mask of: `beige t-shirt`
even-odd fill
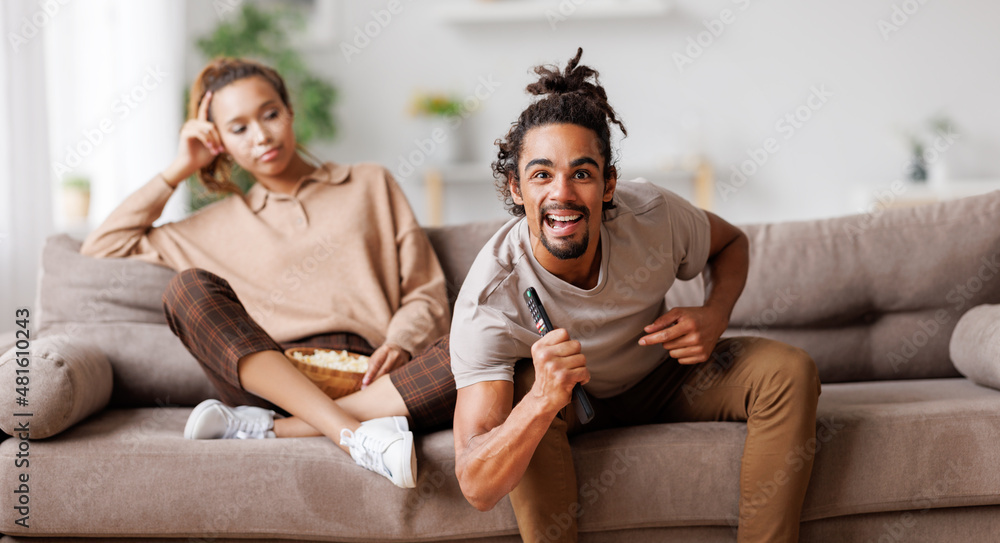
[[[531,250],[526,219],[513,219],[502,227],[479,253],[463,285],[455,305],[451,331],[451,364],[458,389],[483,381],[512,380],[514,365],[518,359],[531,357],[530,347],[539,337],[523,297],[525,289],[534,286],[555,328],[566,328],[573,339],[580,341],[592,379],[584,388],[598,399],[614,396],[633,386],[665,360],[668,354],[660,345],[640,346],[637,340],[644,335],[643,328],[665,312],[665,296],[675,279],[692,279],[704,269],[710,252],[710,228],[706,214],[671,192],[640,179],[618,182],[614,200],[617,208],[605,211],[601,231],[601,263],[598,284],[591,290],[583,290],[554,276],[538,263]]]

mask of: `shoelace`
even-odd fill
[[[226,438],[245,439],[259,439],[263,438],[268,430],[268,421],[262,417],[254,417],[250,421],[248,417],[242,416],[235,416],[229,421]]]
[[[347,429],[343,429],[341,435],[341,444],[348,446],[351,452],[351,456],[355,460],[357,464],[369,470],[383,475],[389,477],[391,474],[384,461],[384,458],[380,452],[386,448],[386,444],[381,440],[367,434],[359,435]]]

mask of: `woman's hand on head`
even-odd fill
[[[174,162],[163,174],[168,183],[175,186],[202,168],[207,166],[221,153],[225,151],[221,136],[213,122],[208,120],[208,113],[213,93],[209,91],[203,98],[199,108],[197,117],[185,122],[181,129],[177,156]]]
[[[368,369],[362,381],[362,388],[366,387],[380,377],[403,365],[410,360],[411,354],[399,346],[391,344],[383,344],[370,356],[369,361]]]

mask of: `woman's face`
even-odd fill
[[[238,80],[213,93],[210,109],[211,117],[219,132],[226,150],[240,167],[257,177],[274,177],[285,171],[296,152],[296,141],[293,130],[293,116],[291,110],[283,103],[279,94],[267,80],[258,75]]]

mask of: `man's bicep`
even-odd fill
[[[705,211],[710,227],[710,241],[709,258],[717,254],[743,234],[741,230],[712,212]]]
[[[454,421],[454,434],[456,451],[458,455],[467,448],[470,441],[477,436],[487,433],[504,422],[511,412],[513,401],[513,383],[505,380],[479,382],[458,390]]]

